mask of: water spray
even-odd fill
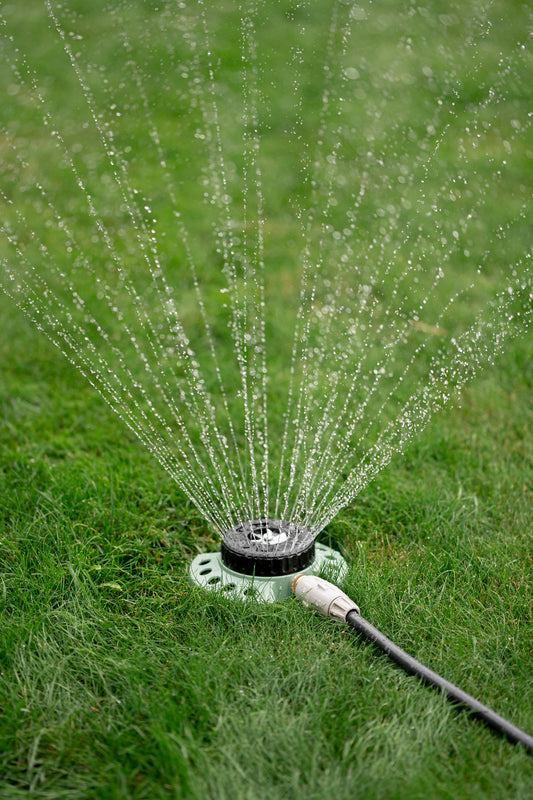
[[[315,542],[310,532],[301,526],[288,521],[267,519],[243,522],[230,530],[223,537],[220,553],[198,555],[190,567],[190,579],[192,583],[210,590],[221,590],[241,599],[256,599],[262,602],[270,602],[287,598],[292,594],[307,607],[325,616],[349,625],[354,631],[368,639],[409,674],[444,693],[451,701],[468,710],[477,718],[513,743],[523,745],[529,752],[533,752],[533,737],[517,727],[482,703],[415,659],[395,644],[363,617],[357,604],[337,586],[319,575],[326,572],[341,582],[347,571],[346,561],[337,551]]]

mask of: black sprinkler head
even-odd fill
[[[264,519],[244,522],[227,531],[222,540],[221,547],[222,564],[229,569],[245,575],[253,575],[257,577],[272,577],[288,575],[304,570],[312,564],[315,558],[315,545],[313,536],[308,530],[296,523],[283,520]]]

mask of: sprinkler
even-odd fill
[[[331,579],[341,581],[347,572],[347,565],[343,557],[336,551],[325,545],[315,542],[312,534],[301,525],[284,520],[262,519],[243,522],[228,530],[223,537],[219,553],[198,555],[192,562],[189,575],[193,584],[214,590],[221,590],[242,598],[256,597],[264,602],[271,602],[289,597],[291,593],[291,581],[298,575],[325,575]]]

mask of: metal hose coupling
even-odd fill
[[[353,611],[360,613],[358,606],[343,592],[335,585],[317,576],[308,574],[299,574],[291,582],[292,593],[306,606],[317,610],[320,614],[345,622],[348,612]]]

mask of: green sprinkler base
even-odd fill
[[[192,562],[189,573],[189,579],[192,584],[213,591],[222,591],[232,597],[243,599],[254,599],[260,602],[274,602],[291,596],[291,584],[296,575],[317,575],[336,582],[342,582],[348,570],[347,563],[338,552],[320,543],[315,543],[315,558],[309,566],[302,570],[291,574],[272,577],[258,577],[237,572],[224,565],[220,553],[200,554]]]

